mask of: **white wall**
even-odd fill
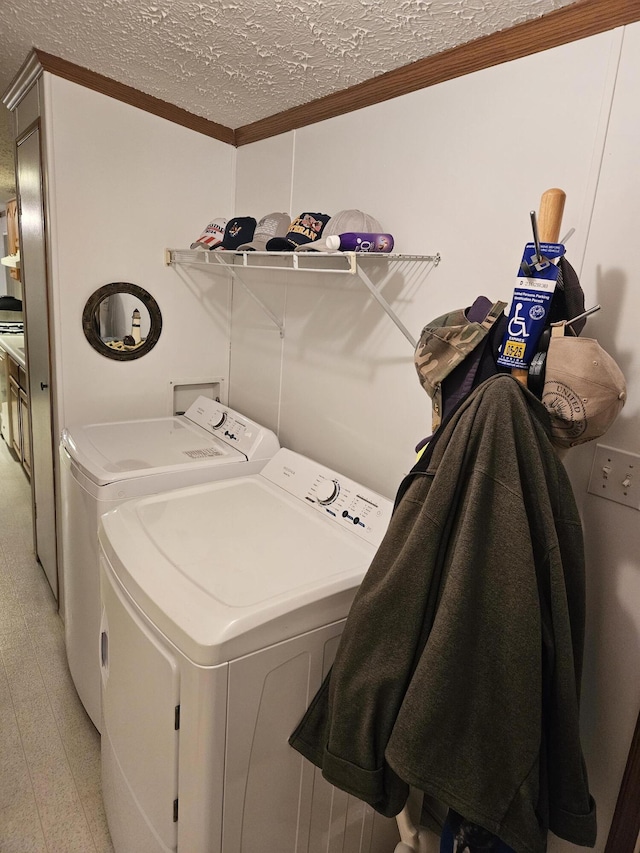
[[[59,411],[58,429],[68,424],[169,415],[169,382],[219,377],[228,380],[230,290],[225,280],[215,286],[208,277],[187,281],[179,271],[163,265],[163,249],[189,246],[212,218],[232,215],[235,151],[229,146],[55,76],[45,74],[46,131],[51,215],[55,341]],[[118,362],[107,359],[90,348],[82,331],[82,313],[86,300],[99,286],[118,281],[132,282],[146,289],[158,301],[163,317],[162,335],[153,351],[135,362]]]
[[[359,208],[376,216],[395,237],[398,252],[443,255],[438,269],[412,271],[407,277],[395,276],[383,292],[416,338],[425,322],[452,308],[467,305],[478,294],[509,300],[524,243],[530,238],[530,213],[547,187],[561,186],[568,194],[564,223],[578,229],[569,246],[574,265],[581,262],[594,192],[592,160],[601,147],[605,125],[602,104],[611,100],[613,53],[619,45],[620,33],[610,33],[474,74],[238,150],[237,198],[259,215],[272,209],[280,209],[292,179],[289,211],[293,217],[305,209],[334,213],[343,208]],[[250,329],[252,346],[280,352],[275,334],[253,308],[245,323],[238,322],[244,306],[236,296],[231,387],[235,399],[249,405],[254,394],[275,404],[283,439],[390,495],[404,470],[413,463],[412,446],[429,431],[430,401],[420,389],[412,364],[413,349],[360,287],[311,282],[284,275],[275,289],[263,291],[277,312],[286,298],[286,327],[282,363],[265,358],[257,366],[240,337]],[[270,162],[277,162],[280,181],[275,187]],[[255,317],[260,329],[250,328],[249,316]]]
[[[586,490],[594,449],[588,445],[575,451],[567,463],[577,492],[582,498],[583,523],[589,565],[587,650],[585,655],[584,708],[584,742],[604,824],[615,804],[615,796],[640,705],[640,680],[637,675],[640,649],[640,514],[635,510],[589,495]],[[622,414],[600,443],[640,454],[640,344],[635,319],[640,311],[637,258],[637,224],[640,220],[640,174],[637,161],[640,148],[640,104],[636,93],[640,66],[640,23],[626,28],[602,160],[593,162],[598,172],[598,184],[581,279],[589,303],[601,303],[604,308],[589,321],[588,332],[615,356],[627,379],[628,400]]]
[[[335,212],[356,207],[375,215],[395,237],[397,252],[443,255],[439,267],[408,268],[394,275],[382,292],[416,338],[425,322],[451,309],[469,305],[478,294],[509,301],[524,243],[531,239],[529,214],[545,189],[558,185],[568,193],[562,229],[576,228],[566,254],[580,274],[588,305],[600,302],[603,310],[590,320],[585,333],[597,337],[625,369],[630,401],[604,442],[637,453],[639,392],[637,318],[640,311],[640,291],[634,287],[640,181],[637,164],[640,110],[633,86],[640,70],[640,23],[452,81],[237,150],[236,206],[258,217],[271,210]],[[284,324],[284,336],[239,287],[233,293],[230,403],[278,430],[282,442],[392,497],[404,472],[413,464],[415,444],[429,432],[430,402],[420,387],[413,366],[413,348],[358,282],[274,272],[261,279],[252,273],[251,284]],[[594,444],[571,451],[566,461],[585,520],[589,601],[583,696],[583,742],[599,814],[598,852],[603,850],[640,701],[637,663],[640,653],[640,556],[637,511],[585,495]],[[551,851],[575,849],[552,838]]]
[[[234,151],[231,147],[45,73],[47,162],[51,206],[55,347],[61,427],[66,423],[159,416],[168,413],[168,381],[228,376],[230,404],[277,430],[282,442],[392,497],[404,472],[413,464],[415,444],[430,431],[430,403],[415,377],[412,347],[356,280],[277,272],[247,280],[284,324],[284,336],[238,285],[231,291],[225,275],[163,266],[163,248],[189,246],[211,218],[286,210],[293,216],[305,210],[333,213],[353,206],[374,214],[395,236],[397,252],[443,255],[441,265],[409,265],[395,272],[382,291],[415,338],[427,320],[469,303],[479,294],[509,300],[523,244],[530,239],[529,214],[546,188],[559,185],[568,193],[563,228],[576,227],[567,255],[579,271],[587,302],[604,306],[584,332],[597,337],[625,369],[630,401],[604,442],[637,453],[640,382],[635,318],[640,312],[640,292],[634,285],[636,232],[640,202],[639,148],[640,110],[634,88],[640,69],[640,23],[452,81]],[[596,853],[603,850],[640,700],[637,666],[640,649],[640,573],[637,511],[585,494],[594,445],[570,451],[567,461],[585,522],[589,602],[583,695],[583,741],[601,825]],[[80,329],[85,299],[99,286],[121,279],[145,287],[160,304],[165,327],[156,349],[131,364],[109,361],[91,350]],[[551,851],[575,849],[552,840]],[[230,353],[228,312],[233,298]]]

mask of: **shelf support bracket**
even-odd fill
[[[256,303],[269,317],[279,330],[280,337],[284,338],[284,325],[271,310],[251,289],[232,266],[227,264],[223,264],[228,268],[233,280],[239,282],[243,287],[247,293]]]
[[[365,285],[372,295],[394,323],[412,345],[415,350],[417,342],[395,313],[389,304],[381,294],[379,289],[373,283],[363,270],[361,265],[358,265],[356,271],[358,276]],[[383,287],[389,277],[379,286]]]
[[[223,253],[218,253],[213,252],[202,255],[205,260],[204,266],[209,266],[213,265],[225,268],[229,273],[234,281],[238,281],[261,309],[272,321],[279,331],[280,337],[284,338],[284,325],[264,302],[255,294],[238,273],[238,272],[233,262],[230,263],[223,259]],[[171,265],[173,261],[173,250],[166,248],[164,256],[165,265]]]

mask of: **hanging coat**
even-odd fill
[[[518,853],[543,853],[548,829],[575,844],[594,846],[596,833],[595,806],[589,792],[579,735],[579,702],[585,611],[583,540],[580,520],[568,477],[549,439],[549,417],[542,404],[510,375],[500,374],[485,381],[465,399],[439,431],[427,454],[402,484],[391,523],[352,605],[332,669],[290,740],[291,745],[319,767],[331,783],[365,801],[387,817],[397,814],[405,804],[409,784],[498,836]]]

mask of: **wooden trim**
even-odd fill
[[[195,115],[177,106],[141,92],[136,89],[35,48],[34,52],[44,70],[130,105],[231,145],[235,144],[234,131],[220,124]]]
[[[245,145],[389,100],[433,85],[626,25],[640,20],[640,0],[578,0],[574,3],[538,18],[481,38],[388,72],[356,85],[243,126],[235,130],[195,115],[181,108],[35,48],[2,100],[11,110],[25,91],[25,80],[33,82],[34,76],[44,70],[205,135],[235,146]]]
[[[575,3],[536,19],[478,39],[375,77],[362,83],[236,129],[236,146],[248,144],[378,103],[477,71],[581,39],[640,20],[640,0],[580,0]]]
[[[626,765],[612,822],[604,853],[630,853],[636,849],[640,835],[640,714],[639,714]]]

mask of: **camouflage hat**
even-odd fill
[[[482,323],[468,321],[464,309],[459,309],[436,318],[425,326],[416,347],[414,361],[420,381],[424,389],[432,399],[435,395],[443,379],[475,349],[486,336],[489,330],[504,311],[507,303],[498,300],[491,307]]]

